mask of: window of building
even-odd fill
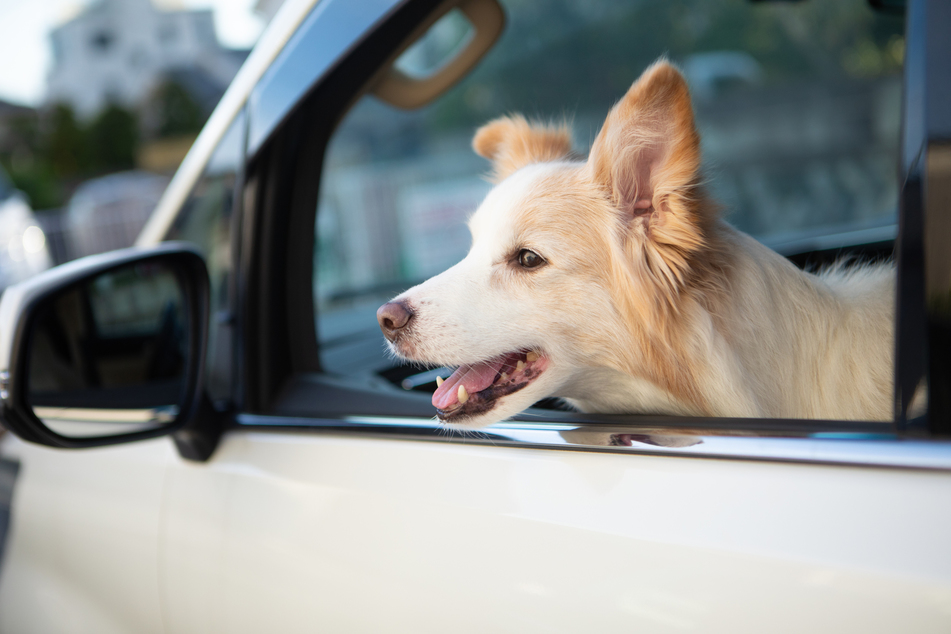
[[[112,48],[116,41],[116,36],[111,32],[106,30],[102,30],[95,33],[90,40],[90,45],[93,50],[100,53],[106,53]]]
[[[138,49],[133,52],[129,59],[130,66],[135,69],[142,69],[148,66],[149,62],[149,56],[143,49]]]
[[[63,43],[62,38],[59,33],[55,32],[50,35],[50,39],[53,55],[54,63],[58,65],[62,63],[64,58],[63,53]]]
[[[158,31],[158,37],[160,42],[164,45],[173,45],[177,40],[179,34],[176,25],[172,23],[168,23],[161,25]]]

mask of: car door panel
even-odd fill
[[[163,558],[169,607],[187,601],[186,592],[213,587],[175,631],[200,632],[312,631],[316,626],[336,631],[666,631],[701,628],[706,631],[840,631],[844,623],[864,631],[942,631],[948,622],[951,588],[949,552],[932,550],[951,515],[944,502],[951,493],[951,477],[938,472],[537,450],[312,433],[247,431],[230,434],[203,471],[180,461],[172,465],[165,503]]]
[[[4,439],[4,454],[22,461],[13,496],[9,541],[0,579],[0,631],[22,633],[123,632],[162,633],[158,559],[160,509],[166,464],[175,451],[169,440],[164,438],[127,445],[79,451],[63,451],[31,445],[10,437]]]

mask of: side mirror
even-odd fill
[[[55,268],[7,289],[0,300],[0,422],[23,439],[51,446],[73,448],[97,446],[155,437],[175,432],[191,420],[199,403],[208,317],[208,277],[203,258],[185,243],[167,243],[151,249],[132,248],[84,258]]]

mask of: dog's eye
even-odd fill
[[[518,262],[521,267],[530,269],[535,268],[545,263],[544,259],[536,253],[527,249],[522,249],[518,255]]]

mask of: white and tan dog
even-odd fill
[[[717,207],[706,198],[699,179],[700,148],[687,86],[677,69],[663,60],[648,68],[609,114],[584,163],[571,159],[571,137],[567,128],[533,125],[520,117],[499,118],[479,129],[472,143],[476,152],[492,161],[497,184],[469,221],[473,247],[462,262],[382,305],[377,316],[391,349],[402,358],[426,364],[460,366],[432,395],[440,420],[468,427],[483,426],[512,416],[546,396],[563,397],[582,411],[606,413],[671,413],[684,415],[885,420],[891,418],[894,272],[890,265],[834,269],[818,275],[803,272],[781,256],[718,219]]]

